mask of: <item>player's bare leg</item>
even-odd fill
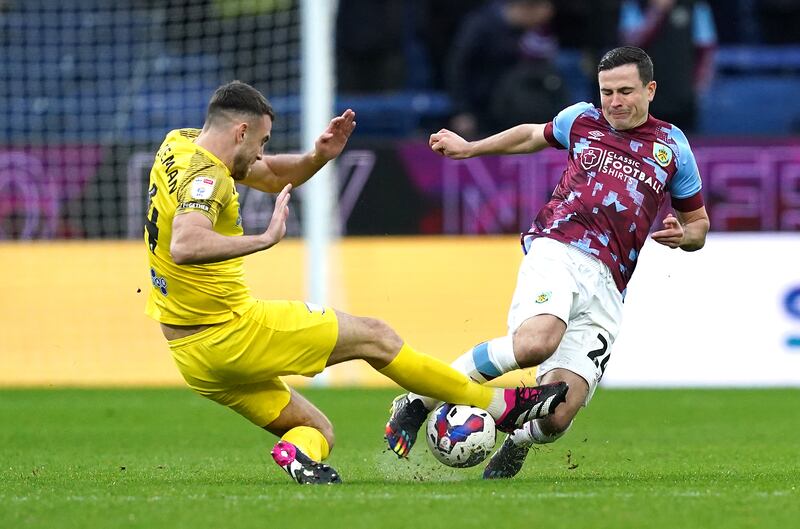
[[[491,458],[483,474],[484,479],[495,479],[512,478],[520,471],[531,446],[535,444],[545,444],[553,442],[565,434],[571,425],[573,420],[584,404],[588,395],[589,387],[587,383],[582,377],[571,371],[564,369],[554,369],[543,376],[541,382],[545,384],[562,381],[569,383],[570,390],[565,403],[557,408],[553,414],[527,423],[513,433],[508,435],[501,446]]]
[[[475,383],[442,361],[416,351],[407,344],[385,323],[371,318],[361,318],[337,312],[339,320],[339,336],[335,347],[329,358],[328,365],[355,359],[362,359],[404,388],[436,399],[458,404],[466,404],[485,409],[495,420],[497,428],[502,431],[512,431],[529,420],[549,414],[565,399],[568,388],[566,384],[558,384],[548,387],[502,389],[485,387]],[[407,431],[390,421],[386,430],[386,438],[391,449],[402,457],[407,454],[416,437],[416,431]]]
[[[552,356],[558,347],[566,331],[566,323],[556,316],[549,314],[540,314],[527,319],[519,326],[513,334],[513,353],[520,367],[524,368],[537,366]]]
[[[332,450],[335,442],[333,425],[321,410],[295,390],[290,388],[291,395],[289,402],[276,419],[268,425],[264,429],[280,437],[293,428],[300,426],[307,426],[318,430],[324,438],[328,446],[328,451]]]
[[[322,463],[327,457],[334,444],[333,426],[325,415],[309,401],[294,390],[291,390],[290,401],[275,420],[263,428],[282,438],[270,452],[276,463],[283,468],[292,479],[301,484],[331,484],[342,483],[339,474],[331,467]]]
[[[554,315],[543,314],[529,318],[518,328],[513,337],[506,336],[487,341],[477,345],[455,360],[452,365],[456,370],[465,374],[473,381],[483,384],[505,373],[516,369],[536,366],[551,356],[558,346],[566,329],[566,324]],[[414,393],[409,393],[397,397],[391,405],[389,424],[400,425],[395,429],[405,432],[406,454],[409,450],[428,414],[439,402],[435,399]],[[554,388],[551,384],[542,388]],[[387,441],[390,433],[387,425]]]

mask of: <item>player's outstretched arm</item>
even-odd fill
[[[453,159],[461,159],[490,154],[515,154],[536,152],[548,146],[544,133],[545,124],[522,124],[481,140],[469,142],[457,134],[445,128],[430,136],[429,145],[433,151]]]
[[[650,237],[657,242],[671,248],[680,248],[686,251],[695,251],[703,248],[710,225],[710,221],[704,206],[691,212],[676,212],[677,218],[670,213],[663,221],[664,229],[653,233]]]
[[[274,246],[285,236],[289,207],[291,184],[287,184],[276,198],[274,210],[269,225],[264,233],[257,235],[227,236],[214,232],[211,220],[200,212],[192,212],[176,215],[173,221],[170,253],[174,262],[179,265],[214,263],[254,253]]]
[[[277,193],[287,184],[297,187],[308,180],[328,162],[339,155],[345,146],[356,125],[354,111],[348,108],[343,114],[332,119],[328,126],[316,140],[314,150],[303,154],[285,154],[267,155],[253,165],[247,177],[240,182],[245,185],[266,192]]]

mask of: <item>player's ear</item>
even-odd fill
[[[652,102],[654,98],[656,92],[657,84],[655,80],[651,81],[647,84],[648,97],[648,101]]]
[[[243,143],[248,127],[248,122],[240,122],[236,127],[236,134],[235,136],[237,144]]]

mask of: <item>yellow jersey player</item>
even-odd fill
[[[386,323],[296,301],[267,301],[253,298],[243,278],[243,256],[275,246],[285,235],[291,189],[311,178],[323,165],[340,154],[356,125],[352,109],[334,118],[318,138],[311,153],[264,155],[264,148],[270,137],[274,113],[266,98],[252,86],[236,81],[217,88],[210,101],[203,129],[171,130],[158,150],[150,175],[150,202],[144,231],[152,283],[145,313],[159,322],[179,371],[192,390],[235,411],[256,425],[280,437],[272,452],[273,459],[298,483],[340,483],[340,474],[324,463],[334,443],[333,427],[324,414],[279,378],[291,374],[313,376],[329,365],[360,358],[408,390],[445,401],[482,407],[491,413],[500,429],[510,431],[530,419],[550,414],[566,398],[567,384],[501,390],[480,386],[442,362],[411,349]],[[243,235],[236,183],[278,195],[267,229],[259,235]],[[389,422],[393,450],[402,456],[413,442],[401,424]]]

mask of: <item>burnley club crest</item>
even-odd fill
[[[667,167],[671,161],[673,156],[673,153],[671,149],[665,145],[654,141],[653,146],[653,155],[657,163],[663,167]]]

